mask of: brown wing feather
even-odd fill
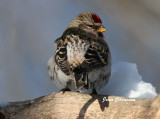
[[[105,49],[101,46],[102,47],[98,46],[100,47],[96,46],[90,46],[87,51],[85,55],[85,61],[83,61],[83,63],[79,66],[77,67],[72,71],[81,73],[84,72],[90,72],[91,70],[99,68],[105,66],[103,65],[107,65],[108,62],[109,52],[107,48]]]
[[[70,75],[70,71],[67,60],[67,51],[66,46],[57,46],[57,49],[55,55],[55,61],[56,63],[59,67],[66,75]]]

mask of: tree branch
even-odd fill
[[[123,97],[111,96],[107,96],[91,95],[82,93],[74,92],[68,92],[68,91],[64,93],[62,92],[55,93],[35,99],[21,102],[8,103],[10,104],[1,108],[0,109],[0,119],[56,119],[64,119],[62,118],[69,119],[90,119],[94,118],[99,119],[104,119],[108,118],[111,119],[144,119],[159,119],[160,115],[160,95],[152,99],[132,99]],[[121,100],[129,100],[127,101],[119,101]],[[102,102],[104,98],[106,100]],[[131,101],[131,100],[135,100],[136,101]]]

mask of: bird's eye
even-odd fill
[[[89,27],[93,27],[93,25],[88,25]]]
[[[100,27],[96,25],[88,25],[90,28],[97,29]]]

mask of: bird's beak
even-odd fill
[[[105,27],[101,27],[96,30],[99,32],[103,32],[107,30],[108,29],[103,28]]]

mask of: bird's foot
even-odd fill
[[[97,96],[97,92],[95,88],[93,89],[91,94],[96,94]]]
[[[59,90],[64,92],[62,93],[65,93],[65,91],[72,91],[68,88],[64,88],[64,89]]]
[[[79,90],[75,92],[81,92]]]

